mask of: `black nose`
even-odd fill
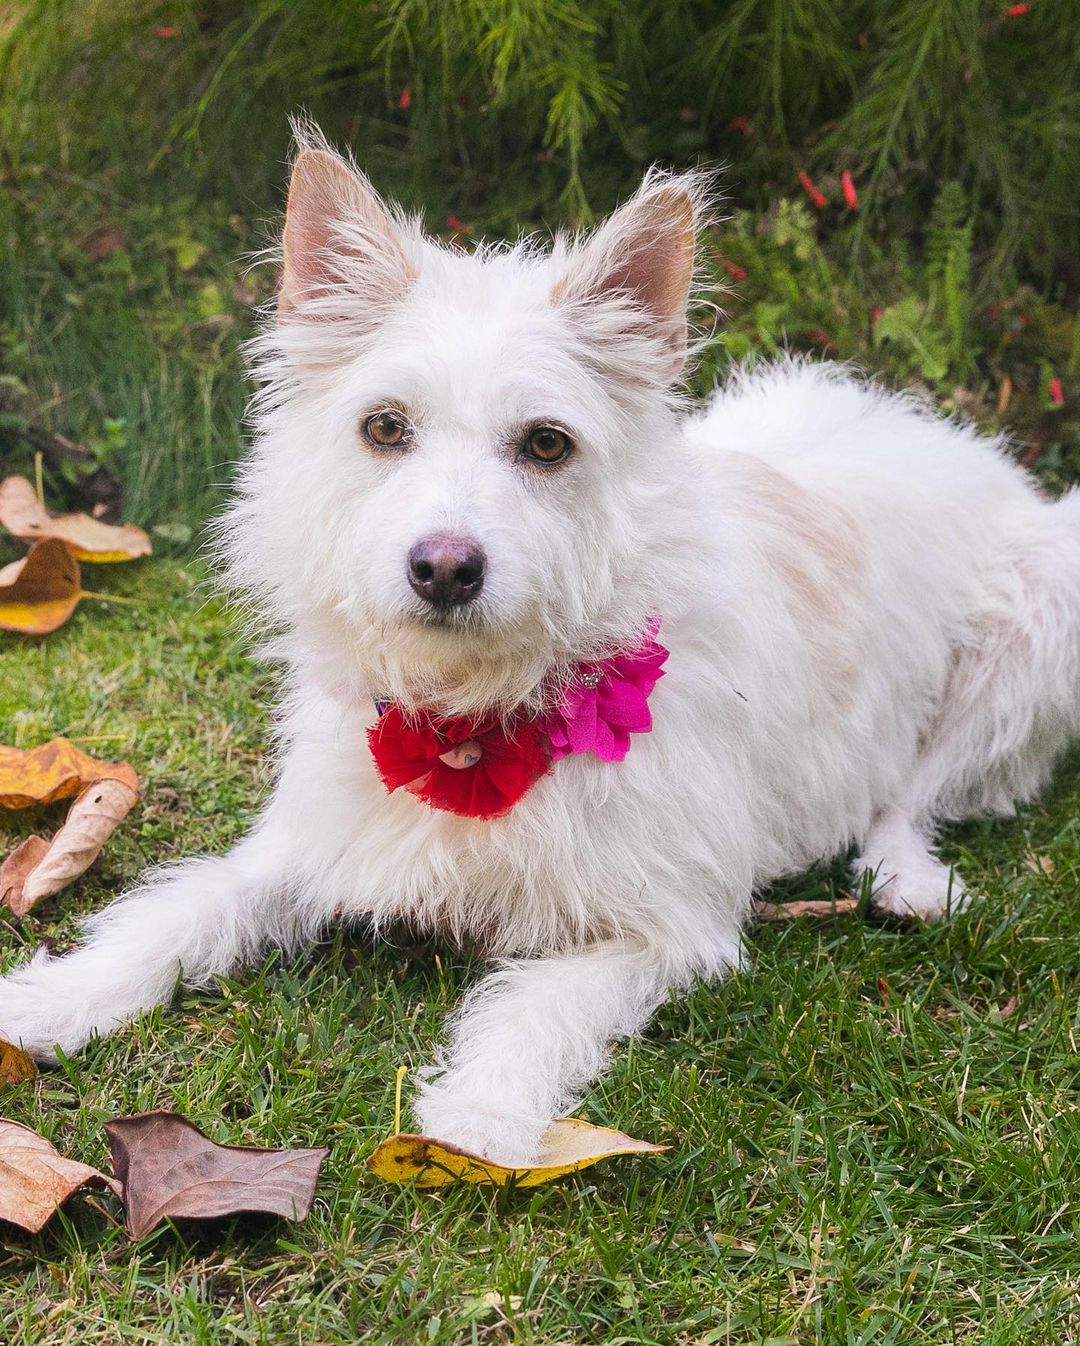
[[[411,549],[408,556],[408,576],[411,587],[419,596],[434,605],[443,607],[467,604],[478,596],[483,587],[487,556],[472,538],[444,535],[435,535],[420,540]]]

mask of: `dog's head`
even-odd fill
[[[518,703],[534,695],[548,671],[631,640],[660,605],[665,575],[659,544],[673,524],[672,392],[687,355],[686,307],[693,269],[699,192],[696,180],[650,174],[635,197],[589,236],[542,250],[530,242],[466,252],[425,238],[418,224],[386,206],[356,170],[310,135],[295,159],[288,199],[278,310],[254,349],[263,390],[255,401],[256,440],[236,504],[221,530],[233,574],[291,633],[295,657],[320,660],[336,682],[454,711]]]

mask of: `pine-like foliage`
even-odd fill
[[[0,21],[0,149],[9,165],[67,162],[73,171],[91,172],[121,152],[132,186],[151,174],[231,182],[239,192],[263,191],[270,168],[284,157],[286,113],[305,106],[367,163],[430,195],[433,177],[452,183],[456,202],[505,200],[507,219],[539,214],[578,220],[611,203],[647,160],[728,162],[734,198],[751,207],[792,188],[800,168],[813,172],[833,204],[841,200],[836,178],[847,168],[859,184],[861,229],[913,232],[924,227],[943,182],[956,182],[965,195],[977,257],[994,270],[1016,263],[1034,279],[1077,281],[1080,227],[1075,184],[1080,180],[1080,19],[1074,4],[1007,5],[1000,0],[711,0],[87,0],[34,0]]]

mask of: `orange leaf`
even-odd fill
[[[150,554],[153,547],[148,535],[135,525],[108,525],[85,514],[51,516],[40,503],[31,482],[24,476],[12,476],[0,483],[0,523],[15,535],[25,540],[57,539],[68,544],[77,559],[96,563],[125,561]]]
[[[0,629],[25,634],[49,634],[68,620],[82,596],[80,569],[77,560],[63,541],[48,539],[35,544],[23,561],[5,568],[4,578],[7,582],[0,585]]]
[[[127,762],[113,763],[96,761],[77,748],[67,739],[60,737],[52,740],[31,751],[0,745],[0,807],[14,809],[55,802],[81,793],[86,786],[104,780],[119,780],[137,792],[139,788],[138,776]]]
[[[63,825],[48,844],[33,835],[11,853],[0,868],[0,897],[16,916],[24,916],[41,900],[56,893],[80,876],[94,863],[106,842],[137,800],[137,793],[121,780],[106,779],[89,786],[76,798]]]
[[[36,1077],[38,1072],[33,1058],[23,1050],[5,1041],[0,1040],[0,1081],[11,1086]]]

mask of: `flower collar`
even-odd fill
[[[657,640],[659,620],[653,619],[636,645],[602,661],[578,664],[555,709],[537,715],[519,710],[507,715],[441,717],[425,712],[407,713],[394,703],[375,700],[380,719],[367,733],[377,772],[390,793],[402,787],[434,808],[473,818],[490,819],[505,815],[560,758],[590,752],[604,762],[622,762],[630,748],[631,734],[648,733],[653,726],[648,701],[669,653]]]

